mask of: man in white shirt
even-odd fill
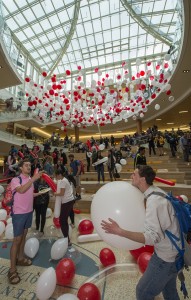
[[[145,198],[146,217],[143,232],[134,232],[122,229],[114,220],[109,219],[109,222],[103,220],[101,224],[106,233],[119,235],[119,236],[127,238],[133,241],[148,245],[154,245],[154,252],[145,272],[137,285],[136,292],[137,300],[154,300],[155,297],[162,292],[165,300],[178,300],[180,299],[177,292],[176,283],[177,273],[175,259],[176,261],[177,251],[168,238],[165,233],[167,229],[175,235],[179,237],[180,236],[179,229],[179,225],[172,206],[170,202],[164,196],[152,194],[154,192],[165,194],[166,193],[157,187],[153,186],[153,182],[156,174],[150,166],[140,165],[137,167],[132,175],[132,185],[136,187],[144,194]]]

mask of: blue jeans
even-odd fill
[[[166,262],[161,259],[154,253],[151,259],[145,272],[138,283],[136,289],[136,300],[154,300],[155,296],[156,296],[162,292],[163,296],[165,300],[180,300],[178,295],[176,286],[177,272],[175,262],[172,263]]]

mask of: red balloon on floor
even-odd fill
[[[136,261],[137,261],[138,257],[143,253],[146,252],[153,253],[154,251],[154,247],[152,246],[146,245],[138,249],[132,250],[130,250],[131,255],[133,256]]]
[[[69,258],[65,258],[61,260],[56,267],[57,284],[62,285],[67,285],[71,283],[74,277],[75,273],[75,265],[73,261]]]
[[[139,257],[137,261],[139,269],[141,273],[144,273],[147,268],[149,262],[152,256],[152,254],[148,252],[143,252],[145,253],[142,253]]]
[[[53,224],[54,222],[55,227],[59,229],[61,227],[60,224],[59,218],[55,218],[54,216],[53,220]]]
[[[99,290],[96,285],[95,285],[91,283],[86,283],[82,285],[79,290],[77,296],[79,299],[80,300],[101,300],[101,295]]]
[[[83,220],[79,223],[78,230],[81,235],[92,234],[92,233],[94,229],[94,228],[93,224],[91,220]]]
[[[108,266],[116,263],[116,259],[114,254],[113,251],[108,248],[103,248],[100,252],[99,257],[101,262],[103,266],[107,267]]]

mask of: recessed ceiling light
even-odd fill
[[[165,124],[171,125],[175,123],[170,122],[168,123]]]
[[[163,119],[156,119],[156,121],[161,121]]]
[[[56,131],[61,130],[57,128]]]
[[[183,70],[183,73],[187,73],[191,71],[187,69],[188,70]]]
[[[121,133],[123,131],[116,131],[117,133]]]
[[[100,133],[96,133],[96,135],[100,135]]]
[[[186,113],[189,111],[179,111],[179,114]]]

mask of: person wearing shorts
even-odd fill
[[[18,166],[21,171],[20,176],[12,179],[11,184],[11,189],[14,196],[12,207],[12,216],[13,232],[14,236],[12,244],[10,251],[10,269],[8,273],[8,279],[11,284],[17,284],[20,282],[20,278],[17,272],[16,265],[25,266],[29,266],[32,264],[31,260],[24,257],[24,249],[26,237],[28,230],[32,226],[33,204],[33,189],[34,191],[33,183],[42,176],[42,171],[30,178],[31,168],[31,162],[27,159],[20,161]]]

